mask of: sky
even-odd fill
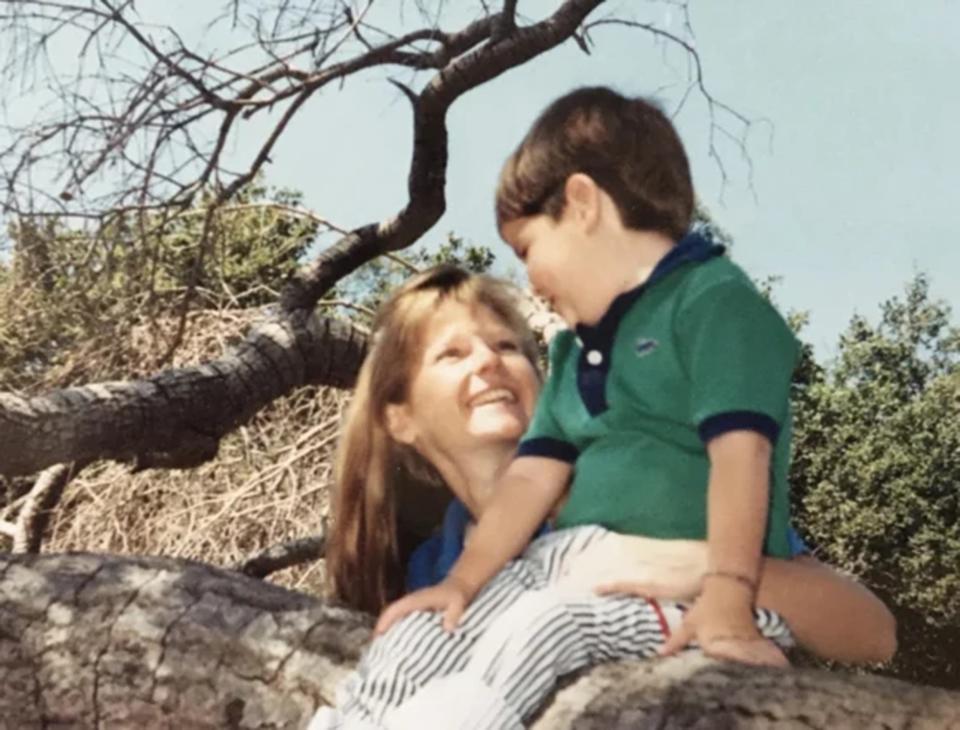
[[[855,312],[877,321],[880,302],[900,293],[914,273],[928,273],[934,297],[945,299],[960,314],[960,178],[960,122],[960,43],[960,0],[866,0],[789,2],[785,0],[690,1],[690,18],[708,92],[751,120],[746,155],[721,135],[716,138],[727,180],[711,155],[707,104],[695,91],[678,110],[689,84],[689,65],[684,53],[635,28],[595,29],[591,56],[569,43],[463,96],[448,114],[450,145],[446,214],[424,239],[436,245],[451,232],[494,249],[502,270],[521,270],[498,238],[492,217],[492,197],[499,167],[541,109],[554,98],[581,84],[606,84],[630,94],[653,96],[671,113],[687,148],[699,198],[734,239],[733,256],[755,279],[779,278],[773,293],[782,309],[807,311],[811,320],[804,335],[823,359],[834,354],[837,337]],[[302,190],[305,206],[347,228],[393,215],[406,201],[405,181],[412,147],[409,102],[381,75],[369,74],[326,89],[306,105],[284,134],[266,171],[266,183]],[[627,6],[636,17],[683,34],[682,15],[671,1],[607,2],[593,18]],[[163,7],[175,12],[177,25],[201,24],[210,5],[179,0]],[[254,117],[229,149],[243,159],[265,121]],[[448,2],[445,30],[460,26],[477,2]],[[519,0],[519,10],[533,20],[553,10],[555,0]],[[393,76],[418,88],[430,77],[400,70]],[[717,118],[727,131],[740,132],[733,118]]]
[[[775,296],[782,309],[807,311],[811,320],[804,334],[823,358],[834,354],[837,338],[855,312],[877,321],[880,302],[900,293],[914,273],[928,273],[933,294],[960,312],[960,139],[960,88],[955,75],[960,66],[960,1],[930,0],[921,4],[880,0],[846,2],[746,0],[720,3],[692,0],[690,17],[710,94],[753,120],[747,140],[748,164],[734,144],[718,139],[727,181],[710,155],[706,102],[694,93],[674,118],[691,158],[697,193],[716,219],[734,237],[733,258],[757,279],[778,277]],[[608,84],[626,93],[653,95],[672,113],[687,89],[688,67],[683,54],[634,29],[596,29],[591,56],[569,44],[504,75],[458,100],[449,112],[450,155],[447,212],[426,239],[440,242],[449,231],[492,247],[504,263],[517,268],[495,231],[491,196],[500,166],[540,110],[553,98],[580,84]],[[342,225],[352,226],[376,220],[398,209],[405,199],[405,175],[410,153],[410,112],[406,101],[382,77],[352,80],[341,91],[329,90],[297,119],[278,149],[267,180],[304,191],[305,204]],[[681,14],[667,3],[645,2],[643,16],[681,33]],[[553,2],[519,3],[533,18],[548,10]],[[721,123],[735,133],[739,130],[729,117]]]

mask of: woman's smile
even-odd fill
[[[529,425],[539,387],[539,379],[534,367],[523,352],[516,334],[491,311],[482,306],[467,306],[455,300],[442,302],[431,316],[421,336],[424,346],[420,362],[410,383],[407,403],[397,409],[398,423],[405,425],[401,438],[416,446],[425,457],[440,452],[450,454],[498,443],[508,443],[513,447]]]

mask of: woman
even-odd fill
[[[396,494],[408,484],[426,481],[446,486],[473,517],[479,515],[499,474],[508,465],[531,416],[539,385],[535,342],[506,289],[494,281],[444,265],[412,279],[384,304],[375,325],[373,345],[360,375],[338,458],[334,507],[335,523],[327,559],[335,593],[348,605],[376,612],[402,591]],[[403,727],[402,713],[393,712],[431,679],[459,671],[484,651],[475,648],[505,608],[529,603],[531,620],[538,620],[534,597],[527,591],[474,604],[453,640],[440,629],[437,615],[413,614],[375,642],[346,688],[340,712],[351,722]],[[890,657],[895,643],[892,619],[881,603],[866,590],[807,557],[788,561],[766,560],[757,602],[785,617],[798,643],[816,654],[841,661],[879,661]],[[697,592],[707,555],[703,543],[627,537],[555,548],[563,537],[557,533],[534,542],[529,551],[507,570],[523,571],[529,587],[564,586],[564,591],[598,587],[566,586],[561,576],[574,560],[608,566],[610,555],[631,554],[631,563],[618,573],[592,572],[609,590],[668,598],[688,598]],[[651,655],[679,614],[675,604],[620,595],[603,605],[618,614],[603,615],[592,629],[605,630],[628,614],[632,623],[618,631],[637,643],[629,653],[620,648],[609,656]],[[490,726],[515,726],[532,711],[559,674],[605,656],[565,657],[542,657],[552,667],[538,687],[501,687],[524,696],[511,698],[513,719],[491,721]],[[783,628],[774,614],[760,612],[760,626],[775,637]],[[480,698],[478,706],[496,707],[498,698]],[[704,650],[722,656],[722,645]],[[523,667],[525,655],[509,657]],[[494,653],[502,663],[503,643]]]

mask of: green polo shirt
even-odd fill
[[[616,299],[597,326],[558,333],[550,347],[550,372],[532,422],[517,454],[553,457],[575,465],[569,496],[557,517],[557,528],[594,523],[621,533],[680,539],[706,539],[706,491],[710,469],[705,443],[724,432],[747,429],[764,434],[773,444],[770,478],[770,506],[764,553],[789,557],[788,469],[790,449],[789,387],[799,351],[798,342],[783,319],[738,266],[721,254],[723,250],[697,234],[689,234],[660,262],[646,283]]]

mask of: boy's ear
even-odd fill
[[[409,414],[406,404],[387,404],[385,411],[386,428],[391,438],[400,443],[407,445],[412,445],[416,437],[416,429],[412,419]]]
[[[600,186],[587,174],[578,172],[571,175],[567,178],[564,188],[565,196],[565,208],[564,213],[571,216],[571,220],[582,226],[588,231],[593,229],[599,221],[602,206]]]

